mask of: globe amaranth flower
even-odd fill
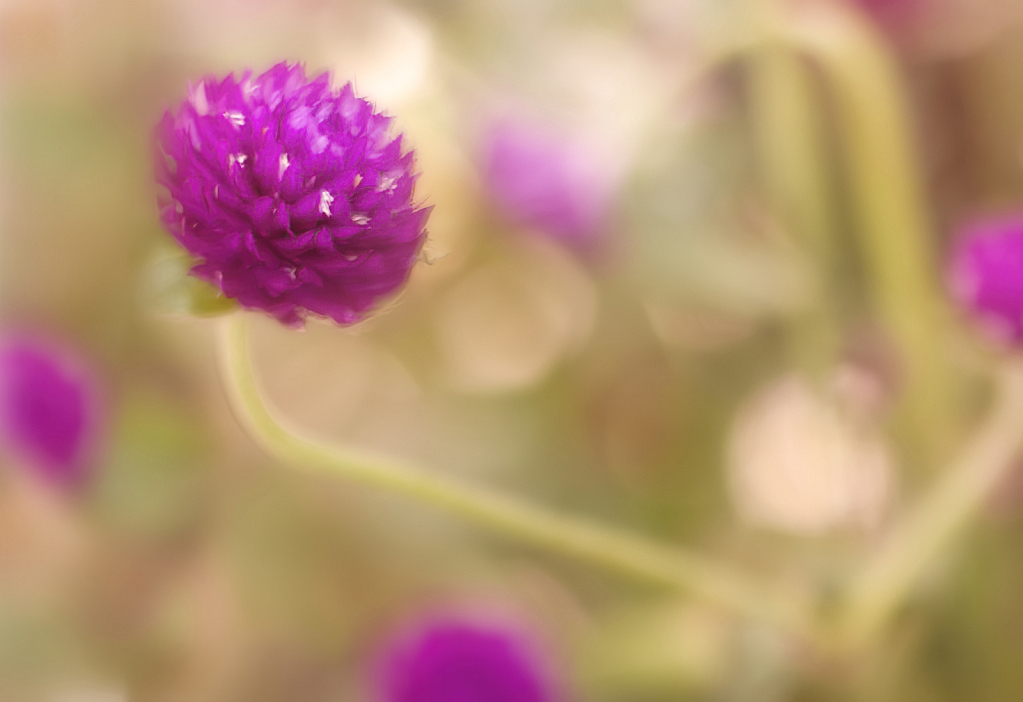
[[[550,684],[537,662],[535,645],[520,632],[496,625],[486,625],[453,618],[440,618],[425,622],[392,642],[380,671],[381,702],[550,702],[554,698]]]
[[[494,205],[502,217],[514,225],[532,229],[544,234],[578,253],[591,254],[602,245],[609,226],[615,179],[600,157],[598,147],[570,134],[528,118],[508,117],[494,123],[487,132],[482,152],[484,180]]]
[[[995,341],[1003,344],[1018,345],[1023,341],[1023,213],[1012,216],[988,219],[972,223],[964,228],[953,248],[949,276],[952,295],[962,304],[985,333]]]
[[[37,335],[18,333],[0,338],[0,434],[6,452],[14,455],[47,481],[69,487],[79,483],[86,475],[96,443],[101,415],[101,399],[94,373],[73,349]]]
[[[391,118],[375,111],[372,104],[356,96],[350,83],[332,90],[329,73],[308,79],[302,66],[281,63],[255,78],[248,72],[219,80],[211,76],[190,89],[188,98],[176,112],[167,111],[157,129],[157,180],[168,192],[161,202],[161,218],[167,229],[198,261],[191,273],[213,284],[245,307],[266,311],[289,326],[300,326],[307,314],[328,317],[345,326],[363,319],[382,299],[396,292],[408,278],[425,238],[424,226],[430,209],[414,204],[414,152],[403,150],[402,137],[389,135]]]

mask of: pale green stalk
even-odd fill
[[[903,601],[922,574],[931,566],[1008,473],[1023,448],[1023,365],[1016,361],[1002,368],[998,386],[998,395],[987,419],[946,473],[941,476],[916,508],[908,514],[850,583],[837,630],[839,642],[854,646],[863,644],[884,625],[892,613]]]
[[[794,238],[811,263],[812,293],[792,319],[793,356],[798,366],[819,377],[833,366],[839,345],[838,314],[832,287],[837,229],[834,196],[828,162],[821,96],[805,59],[784,43],[765,44],[748,53],[746,61],[753,127],[758,148],[759,168],[768,198],[783,226]]]
[[[239,313],[226,318],[220,345],[223,377],[235,410],[252,436],[270,453],[285,462],[308,468],[317,468],[358,483],[374,486],[456,514],[513,539],[599,565],[649,583],[687,591],[729,609],[765,621],[794,632],[805,633],[809,630],[803,611],[786,597],[754,587],[748,577],[710,559],[680,551],[585,519],[565,516],[512,497],[419,470],[398,461],[338,447],[327,446],[301,438],[281,426],[264,406],[253,374],[248,352],[244,316]]]
[[[818,63],[836,103],[838,123],[844,150],[856,220],[877,306],[900,351],[905,387],[902,409],[904,425],[921,464],[940,464],[960,432],[955,374],[949,363],[947,340],[944,333],[946,310],[937,284],[932,235],[913,146],[913,132],[897,68],[877,31],[839,2],[808,6],[790,15],[778,28],[794,46]]]

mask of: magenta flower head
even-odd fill
[[[492,125],[486,135],[482,156],[484,180],[491,199],[500,215],[513,225],[531,229],[548,236],[577,253],[592,254],[603,245],[609,228],[616,179],[603,162],[599,149],[573,135],[543,124],[524,119],[505,118]]]
[[[426,621],[392,642],[380,670],[380,684],[381,702],[552,702],[554,698],[550,683],[539,663],[534,643],[520,632],[500,625],[481,624],[456,618],[439,618]]]
[[[1023,214],[1007,217],[976,222],[964,228],[954,247],[950,269],[950,285],[953,295],[968,311],[988,336],[1002,344],[1018,346],[1023,342]]]
[[[375,111],[372,104],[356,96],[350,83],[333,90],[327,72],[309,80],[302,66],[280,63],[259,76],[207,77],[189,90],[188,98],[176,112],[167,112],[157,128],[157,180],[168,190],[160,205],[164,227],[198,260],[191,273],[213,284],[244,307],[263,310],[290,326],[301,326],[307,313],[330,318],[343,326],[357,322],[405,283],[425,238],[424,228],[430,209],[413,203],[414,152],[403,150],[402,137],[388,134],[391,118]]]
[[[15,334],[0,338],[0,437],[7,452],[34,469],[43,479],[64,487],[74,487],[85,478],[96,447],[101,411],[99,387],[91,370],[73,350],[54,341],[27,334]]]

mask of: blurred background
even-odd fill
[[[102,395],[87,473],[71,489],[38,479],[28,461],[4,453],[0,483],[0,699],[9,702],[272,702],[382,699],[370,671],[390,632],[423,611],[496,612],[531,632],[561,700],[762,702],[797,700],[1023,700],[1023,473],[1006,484],[868,650],[836,661],[769,627],[688,596],[676,596],[501,538],[423,505],[275,462],[248,438],[229,410],[216,369],[216,319],[190,316],[176,295],[173,241],[159,227],[151,158],[151,126],[202,76],[301,60],[312,74],[327,69],[391,115],[418,155],[417,199],[433,206],[428,243],[404,293],[373,319],[346,330],[312,320],[299,332],[253,318],[253,357],[270,403],[305,433],[408,459],[426,469],[494,486],[721,558],[802,598],[846,579],[943,465],[985,407],[993,355],[945,292],[946,252],[963,222],[1023,206],[1023,5],[1015,0],[405,0],[1,0],[0,5],[0,319],[5,327],[54,337],[91,369]],[[903,327],[934,318],[921,338]]]

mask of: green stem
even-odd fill
[[[1023,365],[1017,362],[1008,364],[1002,369],[996,401],[987,419],[956,461],[931,489],[916,509],[908,514],[850,584],[838,628],[838,641],[855,646],[864,643],[880,629],[906,596],[924,571],[932,564],[989,496],[1012,467],[1023,446]]]
[[[821,97],[805,59],[789,46],[777,42],[765,44],[751,51],[747,59],[748,86],[752,109],[752,123],[757,139],[761,175],[768,198],[776,215],[801,248],[808,254],[814,276],[814,293],[792,319],[793,355],[797,365],[817,378],[833,367],[839,344],[838,314],[832,282],[834,278],[834,252],[838,236],[832,178],[827,162]]]
[[[836,104],[857,227],[869,271],[875,302],[901,353],[905,385],[902,409],[903,423],[921,465],[939,465],[955,441],[959,430],[956,374],[951,371],[944,329],[946,311],[936,281],[930,225],[912,143],[912,130],[896,67],[878,33],[855,13],[838,3],[814,4],[792,14],[779,28],[796,49],[804,52],[819,64]]]
[[[701,556],[690,554],[583,519],[560,515],[518,499],[414,469],[394,460],[322,445],[300,438],[280,425],[268,411],[261,398],[249,359],[244,316],[235,313],[226,319],[221,340],[223,378],[237,414],[252,435],[268,452],[287,463],[326,470],[355,482],[375,486],[448,511],[510,537],[614,570],[649,583],[688,591],[724,607],[798,633],[806,633],[809,628],[802,610],[788,599],[753,586],[746,576]]]

